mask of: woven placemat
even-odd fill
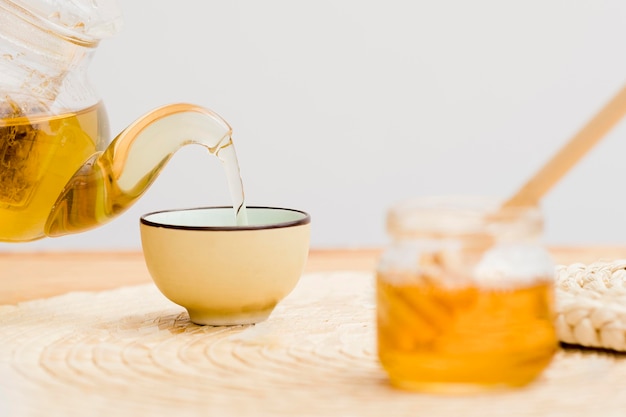
[[[562,342],[590,347],[612,349],[618,351],[626,351],[626,260],[600,261],[588,265],[580,263],[558,266],[556,270],[556,301],[557,319],[556,324],[558,336]]]
[[[352,416],[519,416],[554,415],[571,417],[592,415],[621,416],[626,408],[626,395],[616,389],[626,380],[626,363],[621,356],[597,351],[562,350],[536,383],[522,389],[468,397],[446,397],[403,392],[390,387],[375,357],[374,276],[356,271],[304,275],[295,291],[280,304],[268,320],[255,326],[220,327],[198,326],[190,323],[184,310],[166,300],[152,284],[93,293],[75,293],[0,308],[0,416],[127,416]]]

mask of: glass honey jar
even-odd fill
[[[426,197],[401,202],[388,211],[387,228],[392,241],[381,257],[377,270],[377,342],[379,359],[393,386],[407,390],[446,393],[478,392],[500,388],[523,386],[534,380],[549,364],[558,346],[554,325],[553,279],[555,266],[548,252],[541,243],[543,231],[543,218],[539,208],[531,207],[502,209],[498,201],[479,197]]]

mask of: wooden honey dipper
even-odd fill
[[[492,212],[486,214],[486,219],[492,220],[514,219],[520,209],[536,207],[544,195],[595,145],[626,115],[626,85],[580,130],[538,171],[514,194],[498,207],[494,208]],[[494,237],[487,234],[478,233],[473,235],[471,240],[473,249],[476,253],[483,253],[494,245]]]
[[[598,142],[621,120],[626,113],[626,86],[625,86],[575,135],[533,176],[511,197],[502,205],[502,209],[537,205],[542,197]]]

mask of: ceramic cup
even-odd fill
[[[157,287],[167,298],[185,308],[194,323],[205,325],[232,325],[256,323],[267,319],[279,301],[290,293],[300,278],[308,256],[310,231],[310,216],[306,212],[283,208],[261,207],[247,207],[248,225],[236,226],[232,207],[209,207],[201,208],[153,212],[140,217],[140,228],[143,252],[147,267]]]

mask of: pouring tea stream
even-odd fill
[[[123,131],[109,144],[109,124],[104,104],[87,79],[87,66],[100,40],[116,33],[120,25],[121,15],[113,0],[76,0],[54,4],[41,0],[0,0],[0,71],[3,75],[0,79],[0,241],[19,242],[85,231],[107,222],[127,209],[143,194],[175,152],[187,144],[199,144],[218,157],[224,165],[238,222],[245,223],[244,195],[236,156],[232,140],[232,130],[228,123],[213,111],[191,104],[174,104],[158,108],[140,118]]]

